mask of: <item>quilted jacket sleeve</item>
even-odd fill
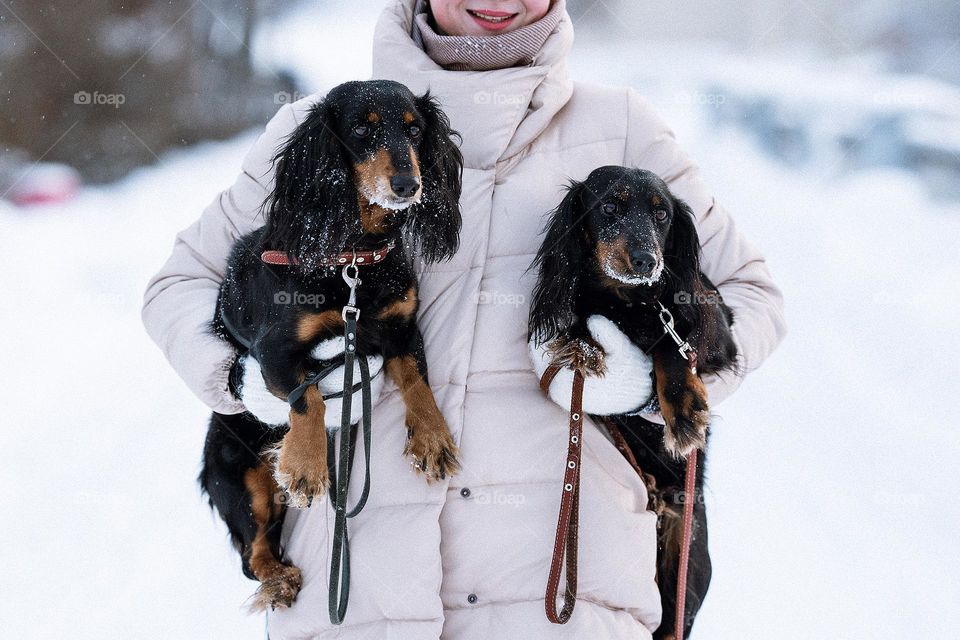
[[[745,375],[760,366],[782,340],[786,332],[782,293],[772,279],[763,256],[738,230],[730,213],[718,203],[700,178],[698,168],[679,147],[672,131],[646,100],[635,91],[629,90],[629,120],[624,164],[651,170],[662,177],[676,195],[687,202],[693,208],[702,249],[702,271],[717,285],[724,300],[735,312],[733,332],[739,351],[739,373],[711,376],[705,378],[713,407],[736,390]]]
[[[194,223],[177,234],[171,255],[161,269],[149,281],[143,299],[142,320],[149,336],[160,348],[174,369],[198,398],[215,411],[226,414],[239,413],[245,408],[229,391],[227,381],[230,368],[237,354],[232,346],[215,336],[209,328],[228,255],[235,240],[263,224],[262,206],[272,182],[272,159],[280,143],[296,126],[299,112],[303,107],[302,102],[283,106],[271,120],[242,162],[242,170],[233,185],[219,194]]]

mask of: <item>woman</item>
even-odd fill
[[[703,247],[703,268],[736,313],[735,332],[745,372],[758,367],[784,334],[781,298],[759,253],[738,234],[728,213],[714,200],[667,127],[635,91],[572,82],[565,67],[574,32],[562,0],[431,0],[393,0],[383,13],[375,33],[373,77],[402,81],[418,94],[430,89],[463,136],[464,177],[462,247],[451,261],[421,269],[421,318],[433,392],[460,446],[463,470],[446,484],[427,486],[401,457],[403,404],[389,383],[374,411],[373,485],[367,509],[351,524],[352,571],[350,608],[344,625],[333,631],[327,617],[327,578],[332,517],[324,500],[287,514],[284,534],[287,556],[304,571],[305,585],[293,607],[270,615],[271,638],[621,638],[648,638],[659,622],[660,606],[655,580],[655,515],[646,511],[647,493],[636,473],[595,426],[585,428],[580,531],[579,603],[570,623],[553,626],[544,616],[543,595],[550,563],[566,446],[567,413],[542,396],[527,356],[526,324],[533,274],[526,271],[539,244],[543,215],[560,200],[564,183],[606,163],[643,167],[664,176],[673,191],[693,207]],[[264,223],[257,213],[269,186],[272,154],[319,95],[280,109],[244,161],[241,176],[177,240],[172,257],[147,287],[143,315],[146,328],[193,391],[216,412],[237,413],[245,407],[227,391],[227,374],[237,354],[207,332],[231,241]],[[713,406],[733,391],[739,379],[708,380]]]

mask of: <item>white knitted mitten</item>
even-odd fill
[[[584,412],[599,415],[615,415],[633,412],[648,402],[653,393],[652,370],[652,359],[645,354],[620,331],[614,322],[603,316],[593,315],[587,319],[587,327],[594,340],[603,347],[605,372],[603,376],[587,375],[584,380],[583,407]],[[569,411],[574,371],[564,367],[557,374],[549,387],[549,398]],[[536,347],[530,340],[529,351],[534,370],[540,378],[552,360],[548,352],[549,342]]]
[[[259,362],[248,354],[241,357],[239,363],[243,368],[242,380],[238,391],[245,408],[260,421],[273,426],[283,426],[288,423],[290,407],[286,401],[275,396],[266,388]],[[312,351],[311,356],[319,360],[328,360],[343,358],[345,339],[340,336],[319,343]],[[368,356],[371,383],[371,401],[375,404],[381,393],[385,379],[382,373],[383,359],[380,355]],[[324,395],[341,391],[343,387],[344,366],[341,364],[318,383],[319,390]],[[342,397],[325,400],[325,424],[328,429],[338,429],[341,425]],[[358,422],[362,416],[362,397],[359,389],[353,394],[351,409],[351,424]],[[354,385],[360,382],[360,364],[354,362]]]

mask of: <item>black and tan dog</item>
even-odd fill
[[[707,392],[699,376],[734,369],[737,351],[730,329],[734,317],[706,276],[700,270],[700,247],[691,209],[672,194],[662,179],[648,171],[611,166],[595,169],[584,182],[574,182],[548,222],[545,238],[533,265],[540,270],[533,297],[529,329],[532,339],[547,344],[554,361],[601,377],[605,371],[602,347],[594,341],[586,322],[591,315],[608,317],[627,338],[652,358],[654,386],[666,427],[660,427],[637,416],[618,416],[614,418],[637,459],[651,490],[651,505],[660,513],[658,579],[664,607],[663,622],[655,638],[673,637],[675,598],[683,503],[684,458],[695,448],[705,449],[709,416]],[[702,499],[703,465],[698,472],[694,530],[687,590],[686,623],[688,632],[709,584],[711,568],[707,547],[706,517]],[[677,333],[688,341],[698,355],[696,374],[666,332],[660,318],[661,303],[675,319]]]
[[[310,355],[318,342],[344,334],[342,310],[350,293],[337,264],[344,252],[378,251],[378,257],[359,267],[357,355],[382,355],[385,373],[397,384],[406,406],[407,445],[405,452],[429,480],[457,472],[457,449],[429,388],[421,335],[416,323],[418,289],[409,249],[431,262],[448,258],[458,249],[462,158],[445,115],[430,95],[415,97],[404,85],[388,81],[350,82],[332,89],[287,139],[275,158],[275,186],[267,201],[267,225],[239,239],[230,256],[212,328],[258,362],[267,388],[282,400],[324,364]],[[314,384],[290,405],[288,427],[273,428],[258,421],[252,414],[212,415],[200,481],[213,506],[220,513],[243,560],[245,575],[262,582],[253,606],[289,607],[302,584],[299,570],[280,561],[279,535],[286,502],[303,507],[329,485],[324,399]],[[283,256],[288,264],[266,264],[264,252]],[[243,374],[235,367],[230,379],[235,390]],[[289,500],[277,500],[281,488]]]

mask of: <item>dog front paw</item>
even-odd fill
[[[566,368],[583,371],[587,375],[601,377],[606,373],[605,352],[602,346],[591,338],[575,338],[559,337],[550,342],[547,348],[553,363]]]
[[[285,441],[281,446],[275,458],[273,475],[278,485],[286,493],[288,505],[298,508],[306,508],[310,506],[314,497],[321,496],[325,493],[330,483],[325,447],[294,447]]]
[[[290,607],[296,598],[302,586],[302,577],[301,572],[297,567],[290,565],[277,565],[275,569],[263,578],[260,586],[254,595],[250,604],[250,609],[255,612]]]
[[[457,458],[459,451],[447,426],[441,419],[440,425],[427,426],[424,422],[413,426],[408,425],[408,440],[404,451],[404,455],[411,458],[411,463],[416,471],[421,474],[427,479],[428,483],[454,475],[461,469]]]
[[[698,393],[698,389],[686,389],[681,396],[678,403],[674,404],[671,411],[663,410],[666,425],[664,435],[664,444],[667,451],[676,459],[686,459],[694,449],[704,450],[706,444],[706,440],[709,421],[709,411],[705,394]]]

